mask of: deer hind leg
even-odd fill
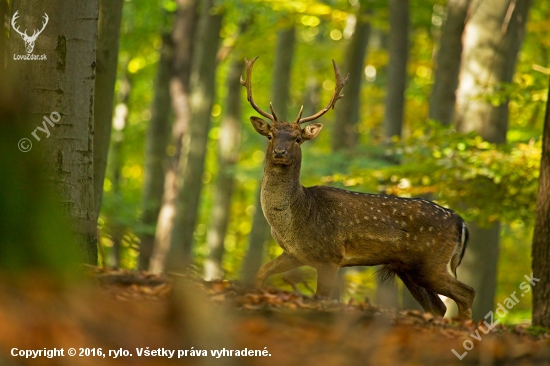
[[[414,282],[413,277],[406,273],[402,273],[397,276],[401,279],[413,296],[419,303],[421,305],[425,312],[428,312],[438,316],[444,316],[447,309],[445,305],[442,301],[437,294],[419,285]]]
[[[455,301],[458,307],[458,317],[464,319],[470,319],[472,316],[471,308],[475,297],[475,290],[471,287],[457,280],[446,270],[433,273],[433,276],[424,278],[429,278],[428,283],[425,283],[427,289],[432,291],[450,298]]]
[[[263,265],[259,270],[257,274],[255,283],[255,287],[258,288],[262,287],[267,279],[268,278],[273,275],[284,272],[305,265],[295,257],[290,254],[283,252],[282,254],[273,260]]]

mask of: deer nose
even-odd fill
[[[287,153],[286,149],[274,149],[274,157],[277,158],[281,158],[285,157],[286,153]]]

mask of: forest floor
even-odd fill
[[[550,365],[550,335],[526,325],[508,325],[448,319],[412,311],[399,311],[378,308],[367,302],[340,303],[334,300],[319,299],[277,289],[251,290],[229,281],[205,282],[190,276],[159,277],[142,272],[107,271],[93,270],[92,280],[77,286],[56,286],[43,278],[37,277],[18,285],[0,285],[0,365],[9,365],[302,365],[450,365],[454,364],[505,365]],[[12,356],[26,350],[50,350],[63,348],[63,354],[53,358]],[[77,356],[68,356],[69,348],[76,349]]]

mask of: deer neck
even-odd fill
[[[275,164],[268,158],[265,165],[264,174],[262,181],[262,187],[261,198],[262,208],[266,217],[273,227],[270,216],[273,216],[273,211],[279,212],[286,211],[293,211],[298,208],[305,207],[301,204],[305,197],[303,187],[300,182],[300,175],[301,161],[288,165],[283,165]]]

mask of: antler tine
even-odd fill
[[[344,95],[340,95],[342,88],[348,83],[349,77],[349,72],[344,80],[342,78],[340,72],[334,60],[332,60],[335,74],[336,83],[335,90],[331,99],[328,105],[323,109],[317,113],[309,117],[301,118],[297,119],[296,123],[300,124],[312,121],[320,117],[326,113],[330,108],[334,108],[336,101],[342,98]]]
[[[249,61],[245,58],[246,70],[246,82],[241,75],[240,81],[241,85],[245,86],[247,91],[247,99],[251,105],[258,113],[267,118],[273,121],[276,121],[276,117],[270,104],[272,115],[260,109],[255,103],[253,99],[252,93],[251,78],[252,71],[254,63],[259,56],[258,56],[253,59]]]
[[[299,112],[297,117],[295,121],[295,124],[300,124],[300,120],[303,110],[304,106],[302,105]]]
[[[274,120],[277,121],[278,121],[278,119],[274,111],[274,109],[272,104],[270,101],[270,109]]]

